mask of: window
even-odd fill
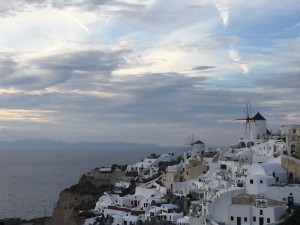
[[[261,185],[263,182],[263,180],[260,180]]]
[[[253,222],[256,222],[256,218],[257,217],[253,216]]]
[[[260,215],[263,215],[263,210],[260,210]]]
[[[267,223],[270,223],[270,218],[267,218]]]
[[[244,222],[247,222],[247,217],[244,217]]]
[[[231,221],[234,221],[234,217],[232,215],[231,217]]]
[[[186,171],[186,175],[188,175],[188,171]]]
[[[253,184],[253,179],[250,179],[250,184]]]

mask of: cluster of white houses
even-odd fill
[[[159,156],[153,155],[134,165],[129,165],[127,171],[137,171],[135,194],[122,196],[117,193],[107,193],[100,198],[94,211],[102,216],[104,224],[122,225],[145,224],[167,224],[190,225],[208,224],[215,225],[252,225],[277,224],[282,221],[286,214],[287,207],[296,204],[300,204],[300,152],[300,125],[284,125],[275,133],[267,131],[265,118],[258,113],[250,119],[251,127],[249,137],[245,139],[240,139],[237,145],[212,153],[205,151],[205,144],[200,141],[194,142],[189,153],[183,155],[180,162],[174,165],[168,166],[166,171],[161,173],[158,168],[159,162],[171,162],[176,158],[172,153]],[[128,187],[131,182],[125,179],[114,184],[116,188]],[[97,224],[95,218],[87,219],[85,224]],[[147,183],[138,183],[141,178],[149,179]]]

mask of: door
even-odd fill
[[[259,217],[259,225],[263,225],[264,223],[264,218],[263,217]]]
[[[241,217],[237,217],[237,225],[241,225]]]

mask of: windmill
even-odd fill
[[[189,135],[186,140],[186,141],[185,145],[189,146],[187,147],[188,155],[192,154],[191,153],[191,151],[196,140],[194,136],[195,135]],[[186,153],[183,154],[186,155]]]
[[[236,119],[237,120],[244,120],[245,122],[245,132],[246,138],[249,138],[251,127],[250,121],[251,121],[252,116],[251,105],[249,101],[247,102],[246,102],[244,110],[244,118]]]

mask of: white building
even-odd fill
[[[233,198],[233,202],[228,208],[229,221],[228,222],[229,225],[262,225],[270,223],[274,223],[282,218],[286,211],[286,207],[285,202],[281,202],[273,200],[266,199],[260,196],[242,195],[235,198]]]
[[[152,206],[150,210],[145,214],[145,220],[150,221],[157,220],[169,221],[173,223],[176,223],[178,219],[183,217],[183,212],[178,212],[178,208],[177,205],[171,204],[164,204],[160,206]]]
[[[287,182],[287,174],[286,172],[280,164],[274,163],[262,163],[260,164],[255,164],[251,165],[248,169],[247,176],[245,180],[246,188],[246,193],[249,194],[256,194],[261,193],[265,194],[269,186],[271,186],[277,184],[286,184]]]

